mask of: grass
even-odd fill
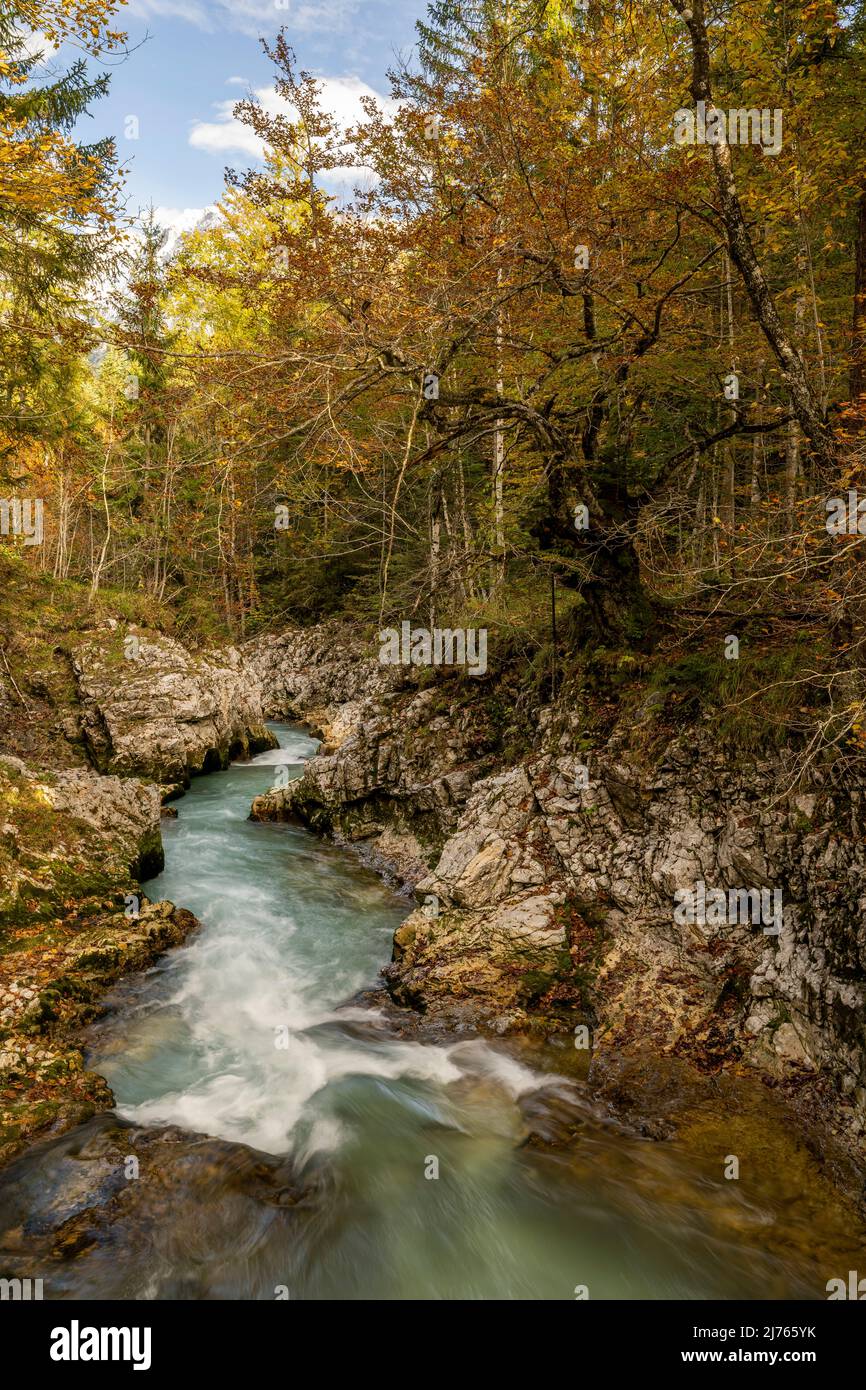
[[[809,712],[804,701],[815,696],[803,682],[821,656],[815,641],[801,637],[782,643],[771,644],[764,634],[745,634],[740,641],[738,660],[726,660],[722,641],[710,648],[688,652],[675,661],[666,660],[655,664],[649,675],[648,688],[663,695],[668,712],[675,712],[685,726],[712,710],[718,713],[718,738],[751,752],[769,744],[780,746],[787,742]]]

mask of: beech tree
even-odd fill
[[[553,567],[562,583],[576,589],[598,636],[650,634],[657,613],[641,572],[640,547],[645,518],[684,482],[690,491],[704,455],[725,451],[732,525],[737,441],[769,440],[798,421],[822,471],[834,456],[833,434],[802,357],[768,288],[732,176],[729,146],[682,151],[670,139],[689,54],[653,6],[574,11],[564,31],[530,5],[514,27],[482,6],[448,6],[435,16],[444,32],[437,46],[429,25],[422,46],[422,71],[393,76],[400,109],[393,122],[370,108],[365,124],[342,137],[318,108],[313,79],[296,75],[284,40],[273,49],[281,91],[295,104],[296,123],[246,104],[239,113],[295,169],[293,193],[310,208],[310,220],[283,239],[295,313],[304,302],[323,306],[305,361],[305,382],[314,386],[309,418],[296,397],[297,433],[319,430],[318,399],[328,397],[329,417],[362,457],[363,422],[399,408],[403,446],[383,470],[384,512],[379,607],[387,606],[395,542],[411,542],[410,501],[419,487],[456,500],[462,471],[477,469],[480,451],[500,459],[506,446],[519,464],[509,482],[508,545]],[[723,397],[732,347],[753,354],[760,333],[774,354],[776,370],[763,369],[759,412]],[[340,162],[372,169],[376,184],[351,207],[331,214],[319,180]],[[493,524],[479,527],[476,507],[465,583],[479,588],[477,562],[496,558],[507,524],[494,498]],[[261,205],[276,195],[273,180],[252,173],[243,186]],[[763,170],[745,173],[749,199],[773,200]],[[669,367],[680,353],[704,378],[684,388]],[[636,63],[627,40],[638,14],[648,42],[644,61]],[[715,316],[727,323],[718,357],[700,339]],[[679,424],[663,426],[646,411],[650,391]],[[728,267],[738,271],[750,308],[734,331],[739,301]],[[708,72],[689,82],[696,101],[713,102]],[[701,187],[711,158],[717,205]],[[429,502],[431,538],[442,506]],[[442,563],[436,541],[427,565]]]
[[[636,653],[718,622],[814,623],[828,643],[826,685],[860,668],[857,541],[827,535],[825,500],[860,483],[863,268],[862,12],[825,3],[662,5],[645,0],[598,4],[439,0],[420,29],[417,57],[391,74],[392,103],[345,130],[322,105],[320,84],[298,67],[285,35],[270,46],[281,113],[244,100],[236,112],[265,143],[266,161],[251,170],[230,170],[219,211],[184,240],[172,266],[149,234],[102,330],[110,349],[105,382],[70,351],[68,396],[85,405],[58,486],[66,516],[60,570],[90,578],[105,546],[100,581],[142,585],[180,605],[184,624],[219,620],[241,634],[271,611],[305,617],[346,609],[381,623],[416,614],[549,633],[551,589],[559,598],[558,645]],[[112,372],[137,374],[139,399],[116,404]],[[736,133],[717,143],[705,135],[732,111]],[[337,198],[347,170],[359,171],[354,195]]]

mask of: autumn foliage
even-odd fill
[[[156,227],[140,234],[101,323],[99,365],[87,365],[70,326],[78,322],[61,278],[59,328],[79,352],[24,368],[56,306],[34,304],[21,329],[17,268],[4,269],[6,320],[28,429],[4,425],[24,473],[34,465],[23,435],[44,441],[51,527],[40,563],[91,585],[141,586],[175,605],[190,631],[218,618],[236,634],[269,620],[344,610],[373,623],[421,613],[431,621],[485,620],[504,640],[548,641],[551,587],[559,602],[562,654],[596,644],[633,653],[707,640],[754,623],[782,645],[798,623],[813,635],[828,738],[853,736],[838,677],[858,681],[862,604],[859,541],[827,534],[826,498],[862,484],[866,275],[863,9],[824,3],[557,3],[442,0],[430,6],[413,63],[394,72],[388,110],[371,103],[355,129],[340,128],[282,35],[269,47],[283,115],[246,100],[236,111],[266,145],[266,160],[250,171],[229,170],[219,214],[187,236],[168,263]],[[96,228],[114,219],[112,152],[76,148],[60,120],[37,119],[12,103],[5,112],[0,163],[0,212],[25,227],[35,255],[56,230],[87,221]],[[781,142],[678,143],[675,114],[698,106],[780,115]],[[79,4],[50,11],[58,35],[77,28],[94,54],[119,40],[102,5]],[[65,428],[35,419],[49,373]],[[1,72],[10,95],[23,90],[13,59]]]

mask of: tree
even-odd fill
[[[50,406],[40,394],[41,377],[55,378],[71,345],[79,346],[85,337],[87,312],[82,299],[97,272],[105,269],[114,249],[114,222],[118,184],[114,142],[108,138],[90,145],[75,142],[70,133],[75,123],[107,89],[107,74],[90,79],[83,57],[59,78],[38,81],[42,56],[27,49],[27,26],[40,27],[50,41],[77,36],[96,57],[121,42],[123,36],[106,29],[107,5],[100,0],[50,0],[44,7],[25,0],[13,0],[0,17],[0,324],[3,346],[0,386],[5,430],[10,439],[52,429]]]

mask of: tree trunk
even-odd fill
[[[795,507],[798,477],[800,472],[800,460],[799,431],[796,419],[791,419],[787,425],[785,451],[786,465],[785,469],[786,485],[785,507],[789,532],[793,531],[795,519]]]
[[[503,584],[505,577],[505,542],[504,527],[503,482],[505,449],[504,440],[504,420],[496,418],[494,434],[493,480],[494,524],[494,542],[495,556],[491,581],[491,590]],[[497,309],[496,324],[496,395],[501,398],[504,389],[503,372],[503,313],[501,305]],[[497,290],[501,286],[502,271],[500,266],[497,270]]]
[[[752,447],[752,461],[750,487],[750,505],[752,512],[757,512],[761,500],[760,483],[760,466],[762,461],[763,439],[759,433],[754,435]],[[759,424],[763,422],[764,392],[764,364],[762,360],[759,365],[758,374],[755,390],[755,422]]]
[[[829,474],[835,473],[836,464],[835,440],[811,388],[803,362],[786,333],[755,251],[735,186],[730,147],[725,136],[709,146],[730,254],[741,276],[761,328],[779,364],[790,393],[797,419],[814,452],[817,463]],[[712,92],[710,51],[704,12],[704,0],[673,0],[674,7],[687,25],[691,41],[693,64],[691,91],[695,102],[705,102],[708,115],[716,110]]]
[[[579,529],[567,503],[565,474],[562,459],[553,459],[547,468],[548,504],[545,514],[533,529],[541,550],[558,553],[571,564],[564,564],[556,577],[563,587],[579,592],[585,603],[594,635],[604,643],[646,646],[652,641],[657,622],[657,615],[642,582],[639,562],[633,539],[633,517],[626,511],[616,515],[605,515],[594,498],[588,529]]]
[[[866,390],[866,188],[859,197],[857,208],[857,225],[854,272],[854,299],[850,377],[850,397],[855,402]]]

